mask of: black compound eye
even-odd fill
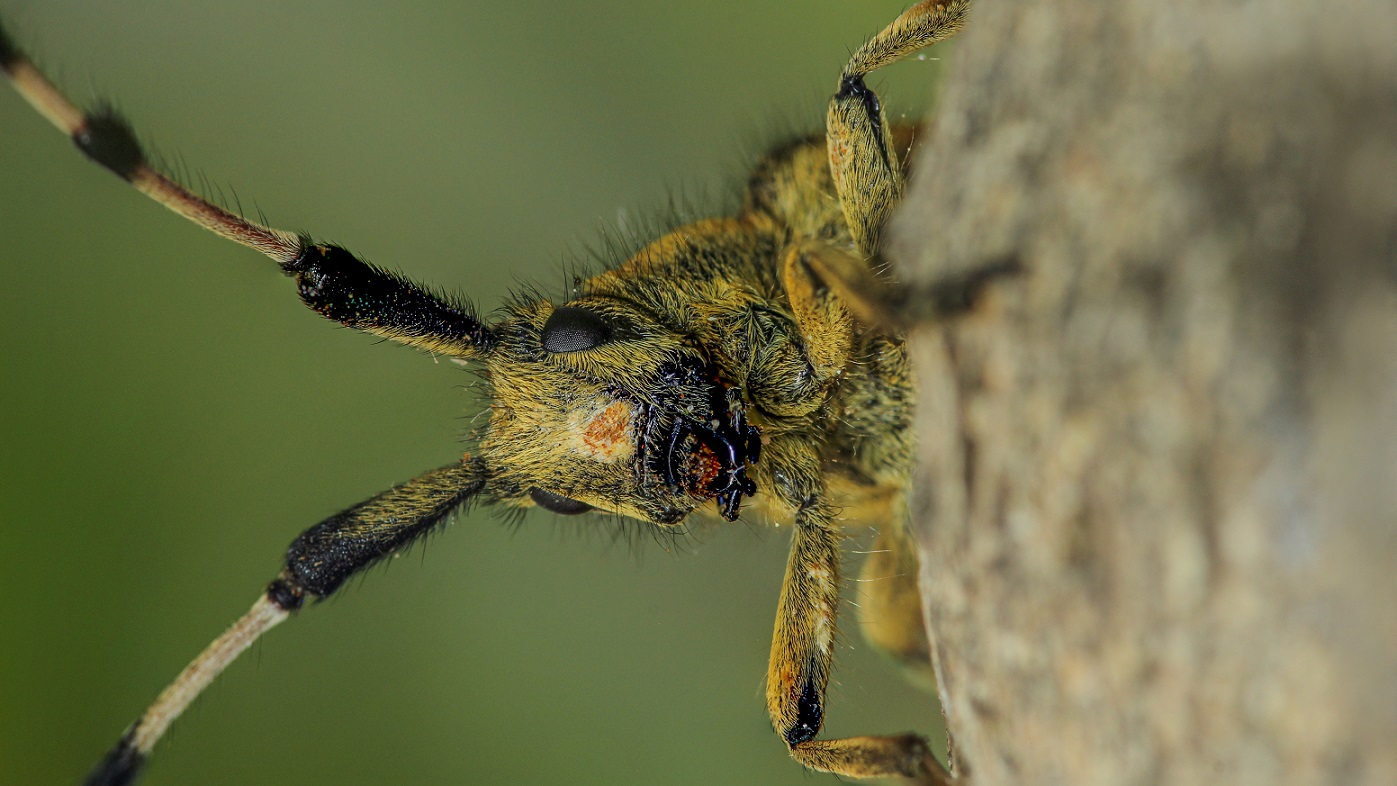
[[[555,309],[546,322],[542,332],[542,347],[549,353],[569,353],[593,348],[610,339],[610,329],[601,317],[594,312],[584,308],[564,306]]]
[[[529,493],[531,498],[538,506],[557,514],[568,515],[574,515],[584,513],[593,510],[591,505],[537,488],[532,488]]]

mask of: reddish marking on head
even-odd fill
[[[684,470],[691,481],[691,490],[695,492],[707,492],[710,485],[719,475],[722,465],[717,456],[708,446],[700,443],[684,462]]]
[[[626,444],[627,434],[631,419],[631,408],[626,402],[616,401],[608,406],[592,419],[582,435],[582,443],[590,451],[601,456],[610,456]]]

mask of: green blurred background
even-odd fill
[[[270,262],[181,221],[84,160],[10,91],[0,88],[0,784],[73,784],[177,671],[254,600],[296,533],[334,511],[458,455],[470,408],[465,371],[327,324],[303,308]],[[899,12],[903,1],[534,3],[469,4],[93,2],[0,0],[11,31],[78,100],[115,99],[145,139],[263,211],[277,227],[305,229],[428,282],[469,292],[487,310],[519,282],[540,281],[556,292],[563,264],[607,226],[638,221],[678,194],[721,209],[762,147],[789,131],[816,129],[846,53]],[[762,710],[762,679],[787,538],[753,525],[708,526],[670,549],[651,541],[613,543],[605,523],[533,514],[514,532],[487,513],[471,516],[273,633],[224,676],[160,746],[147,784],[600,783],[827,783],[790,762]],[[849,614],[829,705],[828,733],[942,732],[933,698],[912,688],[860,640]],[[876,80],[890,108],[917,113],[929,103],[936,61],[906,63]]]

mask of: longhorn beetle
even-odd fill
[[[478,365],[487,379],[493,403],[466,456],[326,519],[294,541],[282,570],[247,614],[212,644],[128,731],[93,774],[93,783],[129,781],[173,718],[251,641],[313,600],[325,599],[361,568],[407,545],[466,503],[545,508],[565,515],[595,508],[674,528],[692,514],[735,520],[742,512],[793,528],[793,551],[779,608],[766,697],[776,731],[802,764],[851,776],[902,775],[936,783],[945,775],[914,735],[836,740],[820,738],[838,602],[839,540],[847,522],[872,521],[884,527],[872,564],[892,580],[872,597],[892,624],[871,630],[877,643],[905,658],[925,660],[925,644],[903,560],[912,559],[899,522],[910,449],[906,441],[908,381],[899,333],[882,326],[866,294],[883,222],[899,198],[913,129],[887,126],[877,97],[864,82],[864,74],[956,32],[967,3],[914,6],[852,56],[830,105],[828,138],[802,138],[776,148],[755,168],[737,213],[676,228],[610,270],[580,282],[563,298],[515,302],[489,323],[460,302],[368,265],[340,247],[263,226],[198,198],[153,168],[124,120],[107,110],[78,111],[49,84],[13,42],[0,38],[0,62],[23,97],[70,136],[87,156],[176,212],[274,259],[312,310],[349,327]]]

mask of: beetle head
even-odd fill
[[[514,306],[494,331],[500,341],[482,358],[491,390],[490,418],[479,445],[490,472],[490,486],[499,499],[520,504],[533,503],[564,514],[595,508],[672,526],[708,500],[714,500],[719,513],[730,520],[738,517],[743,496],[757,491],[746,466],[759,458],[760,441],[757,429],[747,422],[740,390],[724,379],[704,349],[633,303],[610,297],[586,297],[557,308],[545,301]]]

